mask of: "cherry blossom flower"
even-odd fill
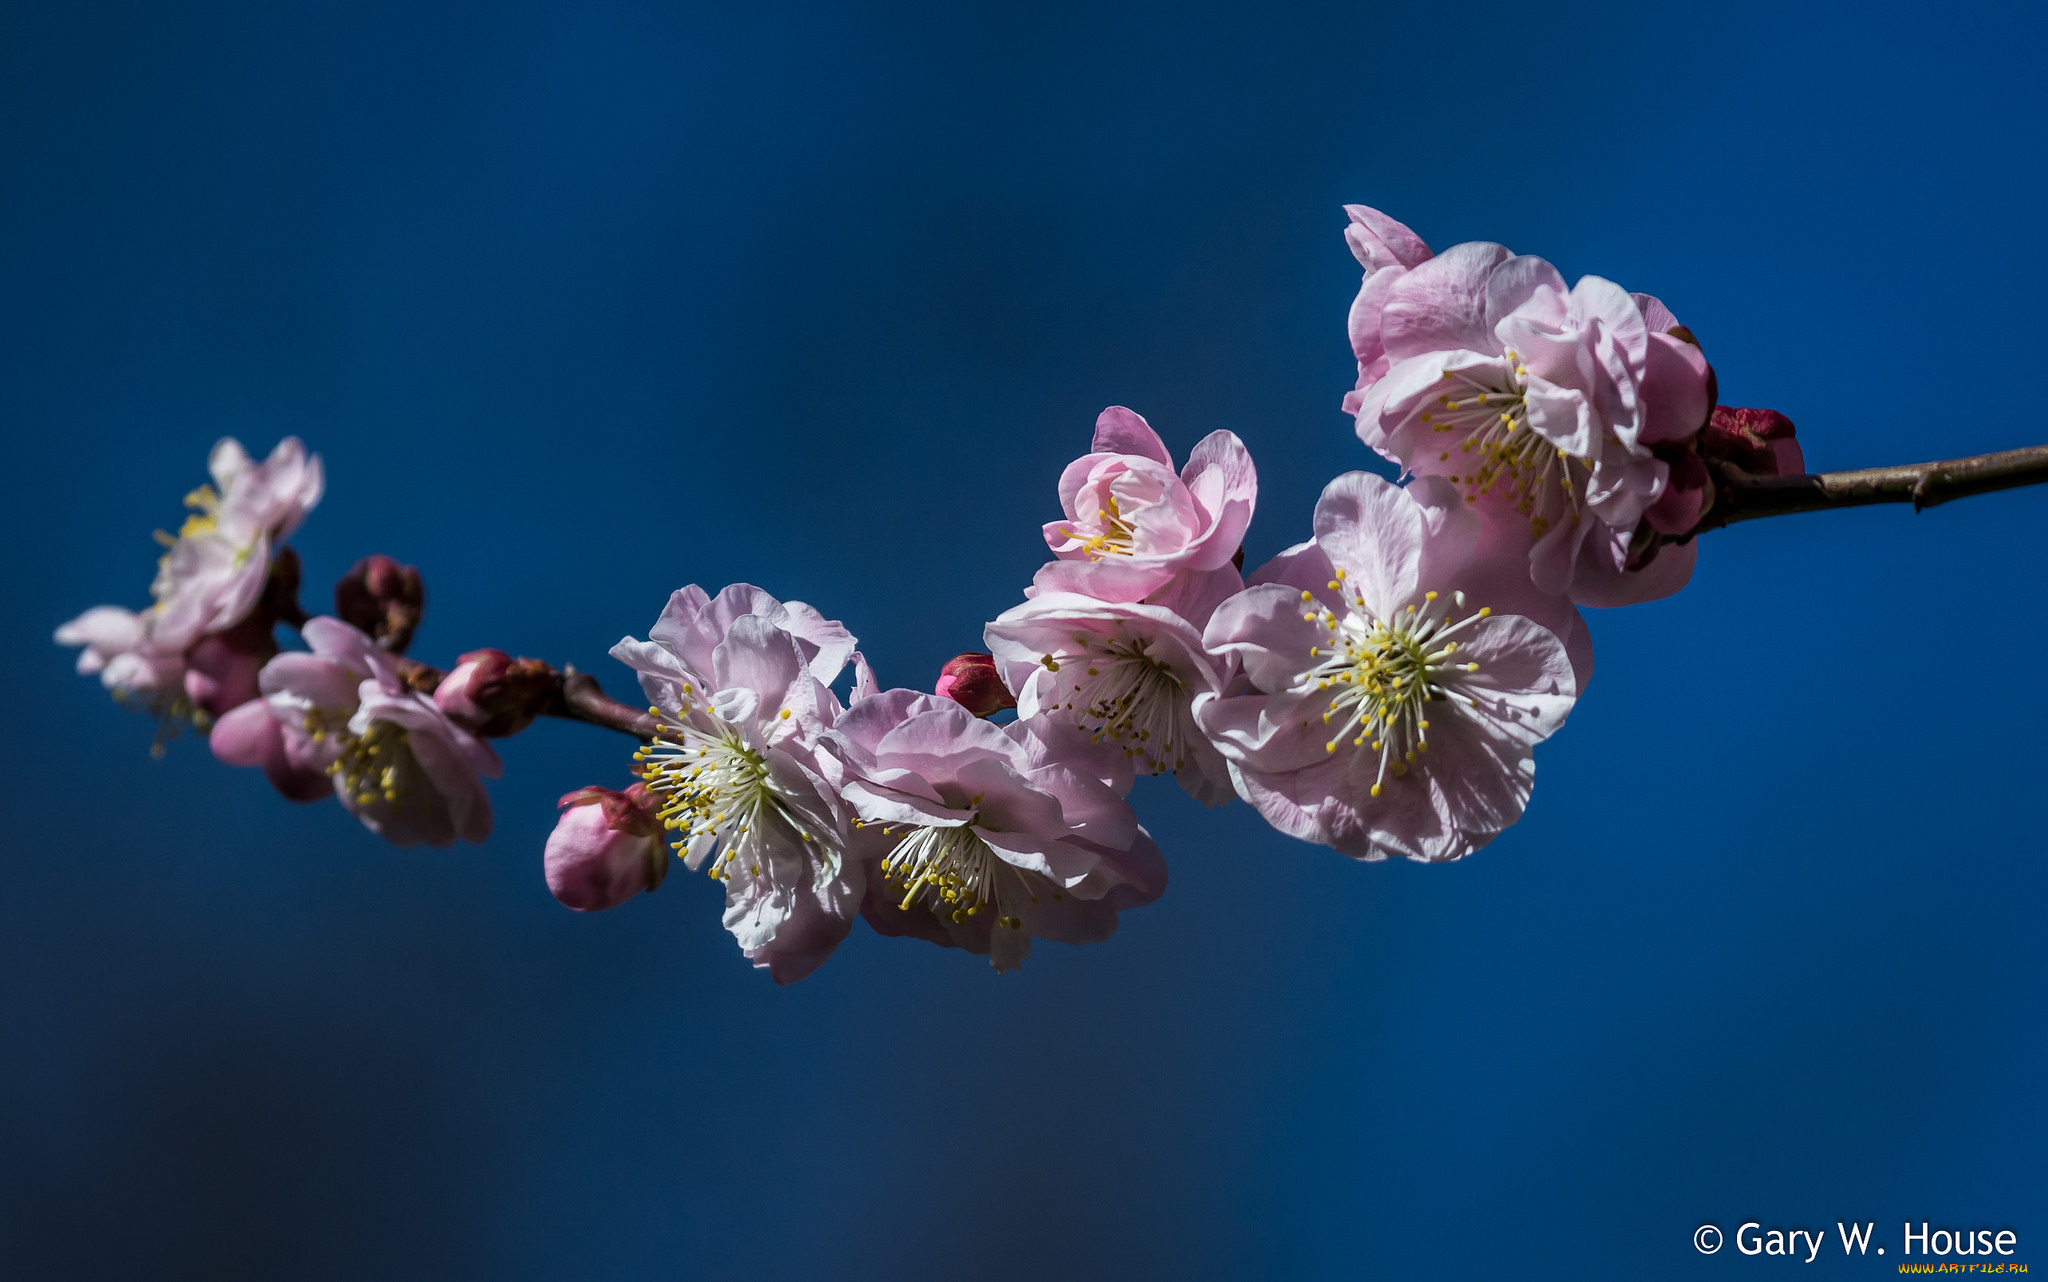
[[[948,699],[907,690],[889,690],[852,706],[824,738],[841,795],[856,815],[854,845],[869,866],[863,915],[883,935],[910,935],[987,956],[997,972],[1013,969],[1028,955],[1034,937],[1074,944],[1098,942],[1116,930],[1118,909],[1148,904],[1164,890],[1167,871],[1156,847],[1117,792],[1087,772],[1051,756],[1026,723],[995,726]]]
[[[821,965],[849,931],[863,891],[863,869],[845,856],[846,824],[837,798],[818,768],[817,743],[843,711],[827,687],[854,653],[854,637],[801,602],[783,603],[757,588],[741,583],[712,598],[694,584],[677,591],[645,641],[626,637],[610,653],[636,671],[662,728],[661,737],[635,755],[685,865],[725,884],[725,924],[751,962],[769,969],[778,983],[793,983]]]
[[[1214,432],[1196,445],[1178,475],[1162,440],[1141,416],[1121,406],[1106,408],[1098,418],[1091,452],[1067,466],[1058,485],[1066,519],[1046,524],[1043,535],[1058,559],[1042,568],[1027,595],[1068,591],[1108,601],[1147,600],[1180,578],[1211,586],[1215,602],[1241,586],[1233,562],[1256,505],[1256,470],[1242,442],[1229,431]],[[1183,583],[1178,591],[1200,595],[1202,588]]]
[[[1352,208],[1351,240],[1369,269],[1350,319],[1360,385],[1346,401],[1362,440],[1415,474],[1444,476],[1496,516],[1525,528],[1532,580],[1545,591],[1597,597],[1603,605],[1650,599],[1678,589],[1690,575],[1691,549],[1673,555],[1656,575],[1635,574],[1629,554],[1638,525],[1668,489],[1671,465],[1657,453],[1698,433],[1713,404],[1713,375],[1693,338],[1661,302],[1589,275],[1568,289],[1551,264],[1483,241],[1458,245],[1433,258],[1408,229],[1363,206]]]
[[[1120,783],[1115,762],[1120,757],[1124,769],[1152,775],[1171,773],[1189,794],[1207,805],[1222,804],[1232,796],[1228,766],[1197,725],[1192,709],[1197,697],[1225,692],[1234,669],[1204,650],[1201,635],[1185,617],[1166,606],[1131,602],[1107,602],[1072,593],[1045,592],[1001,615],[986,627],[984,638],[1008,687],[1017,695],[1019,719],[1041,719],[1079,731],[1109,754],[1111,764],[1097,766],[1104,778]]]
[[[364,633],[334,618],[310,619],[301,630],[311,652],[286,652],[266,663],[259,678],[262,700],[241,705],[218,720],[209,739],[216,755],[231,764],[261,766],[279,792],[295,800],[317,800],[321,784],[369,829],[399,846],[485,841],[491,829],[491,810],[481,777],[497,777],[502,766],[492,749],[450,721],[428,696],[409,688],[394,660]]]
[[[1241,659],[1254,692],[1238,696],[1198,695],[1194,714],[1229,762],[1241,793],[1280,831],[1371,861],[1397,854],[1419,860],[1451,860],[1473,852],[1520,817],[1533,786],[1532,746],[1560,728],[1580,689],[1565,642],[1539,622],[1485,604],[1494,589],[1527,595],[1519,570],[1489,549],[1483,524],[1443,479],[1419,478],[1407,490],[1360,471],[1333,480],[1316,508],[1315,538],[1261,571],[1256,584],[1218,609],[1204,636],[1210,649]],[[1554,619],[1571,611],[1559,600],[1549,610]]]
[[[233,438],[222,439],[208,457],[213,482],[188,494],[185,504],[193,510],[162,559],[151,591],[156,599],[155,637],[164,644],[187,645],[201,634],[224,631],[248,616],[260,599],[269,574],[272,547],[295,530],[324,492],[323,472],[318,456],[308,456],[298,438],[286,437],[262,464],[254,463]]]
[[[118,700],[140,707],[159,721],[157,750],[189,720],[202,726],[256,695],[255,674],[277,649],[271,635],[274,620],[261,604],[272,573],[272,548],[300,523],[322,493],[321,465],[295,438],[285,438],[263,464],[253,463],[235,440],[222,439],[208,457],[212,482],[186,496],[191,512],[177,536],[158,535],[167,546],[151,588],[156,604],[139,613],[112,606],[95,607],[56,630],[57,643],[84,647],[77,664],[81,674],[97,674]]]
[[[562,904],[579,911],[596,911],[616,906],[640,892],[656,890],[668,871],[670,853],[652,795],[644,784],[635,784],[623,792],[590,786],[563,796],[558,804],[561,814],[544,848],[544,872],[549,889]]]

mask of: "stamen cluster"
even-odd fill
[[[1478,672],[1477,662],[1453,663],[1460,644],[1451,637],[1492,613],[1487,607],[1454,622],[1446,610],[1465,607],[1464,593],[1454,591],[1448,599],[1433,591],[1426,592],[1420,608],[1411,602],[1384,619],[1374,614],[1361,589],[1351,588],[1343,615],[1328,607],[1302,615],[1325,630],[1324,642],[1310,651],[1320,661],[1303,675],[1299,692],[1335,691],[1321,720],[1338,726],[1324,750],[1334,753],[1343,739],[1355,730],[1352,747],[1368,747],[1381,756],[1371,794],[1378,797],[1388,770],[1400,778],[1428,749],[1428,704],[1450,700],[1471,704],[1473,700],[1459,692],[1459,676]],[[1342,591],[1344,570],[1327,583],[1330,591]],[[1303,603],[1315,602],[1313,592],[1302,592]]]

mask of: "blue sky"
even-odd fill
[[[1567,729],[1544,749],[1528,820],[1453,867],[1359,866],[1158,786],[1137,794],[1175,882],[1102,947],[1040,949],[1020,974],[863,931],[816,977],[783,991],[744,966],[717,923],[718,889],[687,875],[609,915],[571,915],[547,896],[537,857],[560,792],[623,778],[628,745],[584,726],[546,725],[508,744],[492,842],[443,852],[384,848],[333,807],[293,809],[189,739],[152,763],[147,728],[70,671],[49,630],[92,603],[143,604],[155,547],[215,438],[301,435],[327,459],[330,493],[300,536],[311,598],[368,551],[419,564],[430,586],[422,658],[490,644],[626,679],[603,653],[684,582],[752,581],[847,621],[890,683],[923,684],[1029,581],[1059,474],[1107,403],[1137,407],[1179,452],[1218,427],[1243,436],[1262,472],[1253,562],[1298,539],[1329,476],[1370,462],[1336,407],[1352,376],[1343,315],[1356,285],[1340,204],[1377,204],[1439,246],[1483,237],[1662,296],[1704,341],[1726,401],[1784,409],[1819,469],[1952,456],[2048,440],[2028,390],[2041,368],[2042,15],[2028,6],[1039,6],[515,5],[19,3],[0,20],[0,432],[19,532],[4,645],[16,707],[0,756],[16,799],[0,915],[0,1263],[18,1277],[1405,1277],[1722,1276],[1767,1264],[1692,1250],[1696,1225],[1876,1223],[1896,1258],[1900,1220],[2016,1228],[2026,1260],[2044,1198],[2041,735],[2040,493],[1764,522],[1712,534],[1679,598],[1592,617],[1599,671]]]

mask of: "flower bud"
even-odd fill
[[[640,892],[655,890],[666,875],[670,855],[652,797],[645,784],[635,784],[624,792],[588,786],[560,798],[561,815],[545,846],[544,871],[551,892],[566,906],[579,911],[596,911],[616,906]]]
[[[1796,440],[1793,422],[1779,411],[1760,408],[1747,408],[1718,405],[1698,441],[1701,454],[1711,460],[1726,460],[1755,476],[1766,477],[1795,475],[1805,472],[1803,453]]]
[[[940,697],[952,699],[977,716],[986,717],[998,711],[1016,707],[1016,700],[1002,682],[991,654],[970,652],[958,655],[945,663],[935,686],[935,693]]]
[[[416,567],[403,565],[387,555],[378,554],[363,558],[335,585],[336,614],[339,618],[375,638],[381,648],[392,653],[404,653],[419,623],[424,611],[424,588]]]
[[[1689,439],[1679,447],[1657,447],[1656,454],[1670,466],[1665,492],[1644,511],[1642,526],[1664,535],[1684,536],[1692,531],[1705,511],[1713,505],[1715,490],[1710,472],[1696,447],[1696,440]],[[1632,550],[1631,561],[1638,559]],[[1636,535],[1644,534],[1640,526]]]
[[[554,700],[558,675],[543,661],[524,658],[514,659],[502,650],[487,648],[460,655],[457,666],[440,682],[433,695],[435,703],[451,721],[481,737],[506,737],[525,729]]]
[[[272,616],[261,610],[256,615],[225,631],[205,635],[185,653],[184,689],[202,725],[259,696],[258,675],[265,664],[277,653]]]

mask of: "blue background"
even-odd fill
[[[326,458],[331,492],[300,536],[312,604],[357,555],[380,550],[421,565],[431,587],[422,658],[488,644],[590,667],[631,698],[606,648],[650,623],[675,585],[750,580],[848,621],[889,683],[923,684],[1029,581],[1057,475],[1107,403],[1138,407],[1179,452],[1217,427],[1240,432],[1262,468],[1253,562],[1302,536],[1323,482],[1367,461],[1337,403],[1350,384],[1343,201],[1387,208],[1437,245],[1488,238],[1663,296],[1703,339],[1727,401],[1788,410],[1816,468],[1949,456],[2043,441],[2041,10],[2023,5],[1095,6],[166,4],[15,0],[0,10],[0,400],[14,535],[4,639],[13,713],[0,752],[10,802],[0,926],[0,1271],[12,1278],[1744,1277],[1772,1262],[1693,1251],[1699,1223],[1830,1227],[1822,1271],[1893,1272],[1902,1220],[2017,1229],[2021,1259],[2044,1265],[2041,727],[2041,492],[1758,523],[1708,536],[1693,586],[1673,600],[1593,617],[1600,672],[1542,766],[1528,820],[1453,867],[1360,866],[1153,785],[1136,798],[1173,862],[1172,890],[1098,948],[1042,947],[1020,974],[862,929],[816,977],[783,991],[745,966],[718,925],[718,888],[688,874],[613,913],[581,917],[553,903],[538,872],[557,793],[624,779],[629,744],[582,725],[546,724],[509,744],[488,846],[391,850],[332,807],[292,808],[188,738],[152,763],[148,727],[71,673],[49,630],[95,602],[145,603],[155,547],[215,437],[301,435]],[[1873,1219],[1888,1257],[1843,1264],[1832,1225]]]

